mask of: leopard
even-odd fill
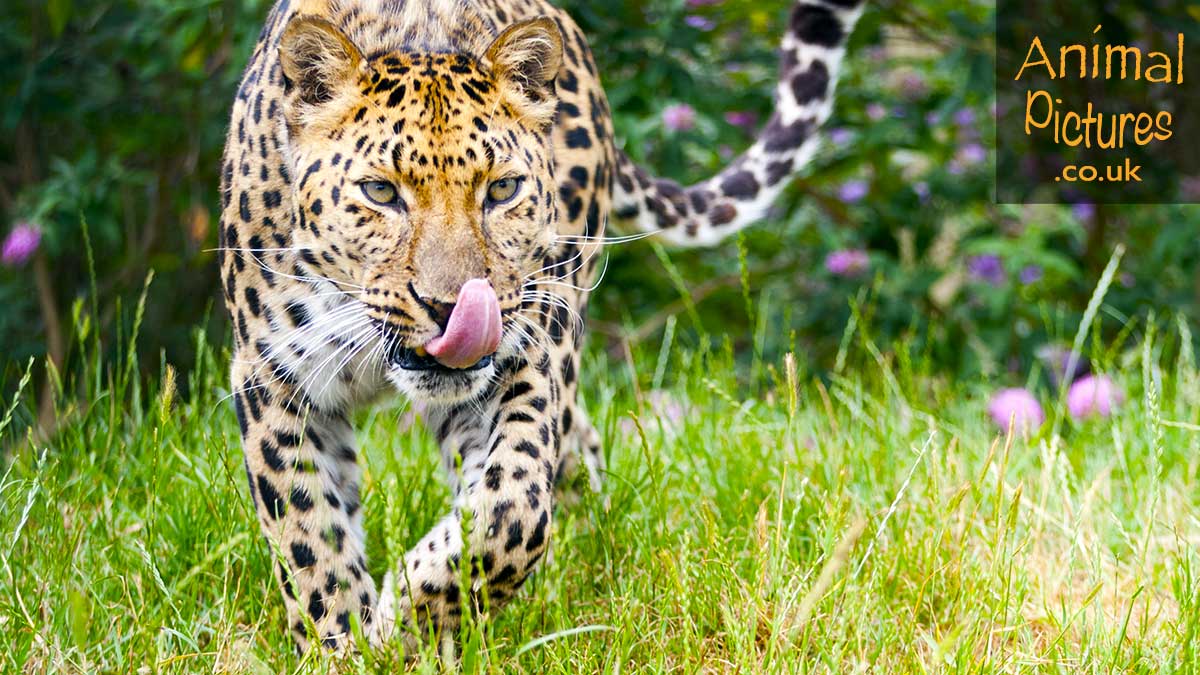
[[[220,274],[233,339],[230,384],[249,490],[298,650],[339,649],[359,637],[379,645],[398,639],[408,646],[454,633],[466,613],[511,601],[548,554],[564,484],[602,492],[607,459],[578,392],[588,304],[609,229],[678,246],[712,246],[765,216],[774,201],[817,152],[848,41],[864,0],[798,0],[791,5],[780,47],[773,111],[748,148],[705,181],[686,186],[637,165],[622,148],[589,42],[567,12],[543,0],[278,0],[272,5],[234,98],[221,170]],[[435,440],[452,501],[448,510],[377,583],[368,568],[361,492],[364,478],[354,413],[392,397],[408,398]]]

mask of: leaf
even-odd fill
[[[52,31],[55,37],[61,36],[73,12],[73,4],[72,0],[48,0],[46,8]]]

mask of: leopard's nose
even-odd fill
[[[408,282],[408,291],[411,297],[416,304],[441,330],[445,331],[454,307],[455,302],[446,302],[426,294],[420,293],[413,283]]]

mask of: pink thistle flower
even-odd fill
[[[988,413],[993,422],[1003,430],[1008,430],[1011,421],[1014,430],[1021,432],[1027,432],[1032,431],[1043,424],[1045,417],[1039,401],[1025,388],[1007,388],[998,391],[991,397],[988,407]]]
[[[987,150],[980,144],[976,143],[972,143],[964,146],[959,149],[956,159],[966,165],[972,165],[984,162],[987,158]]]
[[[1006,280],[1006,274],[1002,260],[997,254],[980,254],[968,259],[967,266],[970,277],[974,280],[998,286]]]
[[[1043,278],[1043,269],[1037,265],[1027,265],[1020,270],[1019,275],[1020,282],[1024,285],[1031,285],[1039,281]]]
[[[1093,416],[1107,417],[1124,402],[1124,394],[1112,379],[1104,375],[1088,375],[1076,381],[1069,390],[1067,396],[1068,409],[1072,417],[1079,421]]]
[[[1072,205],[1071,209],[1075,218],[1087,224],[1094,219],[1096,214],[1096,208],[1094,204],[1089,202],[1082,202]]]
[[[695,127],[696,115],[694,108],[686,104],[676,104],[665,107],[662,113],[662,120],[665,127],[669,130],[676,132],[688,131]]]
[[[845,128],[836,128],[829,131],[828,134],[830,140],[834,145],[841,146],[847,145],[853,139],[853,132]]]
[[[724,114],[725,119],[728,124],[751,131],[757,126],[757,115],[749,111],[731,111]]]
[[[834,276],[849,278],[859,276],[869,268],[870,261],[867,252],[861,249],[842,249],[830,253],[825,260],[826,270]]]
[[[18,223],[12,230],[4,241],[0,255],[0,260],[4,265],[15,268],[24,264],[37,252],[41,239],[41,231],[31,223]]]
[[[866,197],[869,193],[869,186],[865,181],[859,180],[851,180],[842,184],[839,188],[838,195],[841,200],[847,203],[855,203],[860,201]]]

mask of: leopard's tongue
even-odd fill
[[[443,334],[425,345],[425,349],[433,358],[446,367],[457,369],[469,368],[496,351],[501,339],[501,313],[497,296],[487,279],[472,279],[463,285]]]

